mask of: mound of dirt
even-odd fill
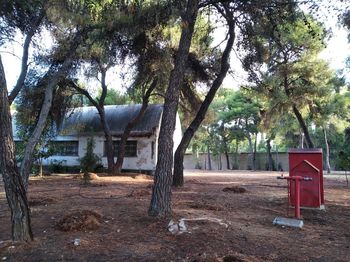
[[[226,187],[221,191],[225,192],[240,193],[245,193],[247,190],[245,188],[237,186],[233,186],[231,187]]]
[[[99,176],[95,173],[90,173],[90,171],[87,175],[87,178],[86,179],[90,181],[93,180],[98,180],[99,178]],[[85,179],[84,177],[84,173],[80,173],[80,174],[74,177],[77,179]]]
[[[29,206],[38,206],[45,205],[57,202],[57,199],[55,199],[50,197],[36,196],[32,196],[34,197],[30,197],[29,202],[28,200]]]
[[[80,211],[75,211],[64,216],[55,226],[58,229],[62,231],[75,231],[94,230],[98,229],[101,225],[102,219],[102,215],[94,211],[88,210],[78,210]]]

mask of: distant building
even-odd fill
[[[85,155],[88,138],[93,138],[95,143],[94,153],[101,157],[103,166],[107,168],[106,147],[106,141],[99,115],[95,107],[83,107],[75,109],[67,114],[60,127],[54,141],[60,149],[55,155],[43,160],[43,165],[48,165],[59,162],[62,166],[79,166],[79,159]],[[142,119],[132,130],[126,145],[125,156],[123,166],[123,170],[137,170],[154,171],[157,163],[158,144],[159,132],[163,110],[163,105],[149,105]],[[137,115],[142,105],[136,105],[119,105],[105,106],[106,119],[113,137],[114,146],[117,147],[126,125]],[[174,151],[181,140],[182,134],[179,116],[177,114],[174,136]],[[14,136],[15,140],[19,140]],[[115,157],[117,152],[115,151]]]

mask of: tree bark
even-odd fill
[[[207,148],[207,152],[208,166],[208,170],[212,170],[211,155],[210,151],[210,147],[208,143]]]
[[[142,105],[139,112],[137,116],[129,122],[125,128],[122,136],[120,142],[118,150],[117,159],[114,170],[116,174],[120,174],[122,169],[123,162],[125,153],[125,148],[127,140],[133,128],[143,117],[147,109],[149,102],[149,98],[151,95],[157,84],[157,79],[155,79],[150,86],[143,97],[142,101]]]
[[[228,171],[229,169],[230,171],[230,162],[228,150],[226,148],[225,153],[226,161],[227,167],[226,165]]]
[[[239,169],[238,158],[238,151],[239,143],[237,139],[236,138],[235,151],[235,156],[234,161],[235,165],[235,169]]]
[[[250,134],[247,130],[247,135],[246,135],[248,140],[249,150],[250,152],[248,157],[249,157],[248,165],[249,163],[250,165],[250,169],[253,170],[254,163],[253,154],[254,151],[253,146],[252,139]],[[249,170],[249,165],[248,168]]]
[[[257,134],[255,134],[254,148],[253,153],[253,169],[255,172],[256,168],[256,159],[257,143]]]
[[[10,105],[8,99],[8,95],[5,75],[2,63],[1,56],[0,57],[0,120],[1,124],[0,133],[0,168],[3,178],[7,200],[11,213],[12,237],[13,241],[29,241],[33,239],[33,236],[31,227],[30,212],[27,199],[25,187],[24,186],[19,172],[17,167],[15,155],[15,149],[12,130],[12,120],[10,110]]]
[[[326,165],[327,173],[329,174],[331,170],[330,163],[330,152],[329,145],[328,141],[326,128],[323,128],[324,137],[325,141],[326,149]]]
[[[227,73],[230,66],[229,61],[230,53],[232,49],[235,37],[235,23],[230,12],[228,12],[227,16],[227,20],[229,27],[229,37],[225,48],[221,58],[221,66],[220,71],[210,87],[210,89],[201,105],[199,110],[196,115],[194,119],[186,130],[179,145],[176,150],[174,164],[175,162],[174,169],[173,186],[178,187],[183,186],[184,181],[183,176],[183,166],[184,154],[194,135],[204,119],[207,111],[218,89],[221,85]]]
[[[190,47],[195,24],[198,12],[198,0],[188,0],[185,13],[182,19],[182,29],[180,41],[177,54],[175,60],[175,64],[171,74],[168,88],[166,92],[165,100],[160,131],[158,149],[158,159],[155,174],[151,201],[148,213],[151,216],[167,216],[171,214],[171,189],[172,179],[173,157],[173,134],[175,129],[177,108],[180,91],[183,81]]]
[[[227,138],[225,136],[225,129],[224,124],[221,125],[223,137],[224,152],[226,160],[226,166],[227,170],[230,170],[230,163],[228,150],[228,146],[227,143],[228,145]]]
[[[109,126],[108,122],[106,120],[104,106],[101,107],[99,104],[96,108],[100,116],[100,120],[102,124],[106,140],[106,152],[107,162],[108,172],[111,174],[115,174],[114,163],[114,150],[117,150],[113,148],[113,140]]]
[[[271,151],[271,140],[269,137],[266,141],[267,154],[268,158],[268,170],[271,171],[275,170],[275,167]]]
[[[297,108],[295,104],[291,107],[293,107],[293,111],[305,136],[306,141],[308,148],[314,148],[314,145],[311,139],[308,129],[304,120],[301,114]]]

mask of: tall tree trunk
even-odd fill
[[[134,126],[141,121],[145,113],[149,103],[149,98],[155,88],[157,84],[157,79],[154,79],[151,85],[148,89],[143,97],[142,101],[142,105],[139,112],[136,117],[131,120],[127,125],[124,130],[123,134],[121,138],[120,143],[118,148],[117,161],[115,165],[115,169],[114,170],[116,174],[120,174],[121,172],[124,159],[126,142]]]
[[[249,170],[249,166],[252,171],[253,169],[254,164],[253,157],[253,153],[254,151],[253,144],[251,136],[249,132],[248,131],[246,136],[248,141],[249,149],[249,153],[250,151],[248,158],[249,158],[248,161],[248,166],[249,164],[248,168]]]
[[[302,148],[303,150],[304,146],[304,134],[301,129],[299,130],[300,136],[300,148]]]
[[[301,114],[297,108],[295,104],[293,106],[293,111],[305,136],[306,141],[308,148],[314,148],[314,145],[311,139],[308,129],[304,120]]]
[[[224,124],[221,125],[223,137],[224,152],[226,160],[226,166],[227,170],[230,170],[230,163],[228,149],[228,145],[227,138],[225,136],[225,132],[224,134],[225,129]]]
[[[72,65],[76,51],[76,50],[84,37],[89,30],[89,27],[84,29],[76,32],[73,38],[71,39],[69,49],[67,46],[67,52],[61,65],[57,64],[52,64],[49,70],[42,80],[43,86],[46,87],[45,91],[45,95],[42,107],[40,113],[38,121],[34,130],[27,143],[24,154],[20,169],[20,173],[22,178],[25,189],[27,189],[29,176],[32,165],[32,159],[35,147],[39,140],[43,130],[46,124],[47,117],[51,108],[53,96],[53,93],[58,83],[62,78],[66,76]]]
[[[325,142],[326,148],[326,165],[327,173],[329,174],[331,170],[330,163],[330,152],[329,145],[328,141],[326,128],[324,127],[323,129]]]
[[[235,149],[235,156],[234,161],[235,169],[239,169],[238,158],[238,152],[239,142],[236,138]]]
[[[255,167],[257,166],[256,163],[256,159],[257,143],[257,134],[255,134],[254,148],[253,153],[253,169],[254,171],[258,168]]]
[[[207,111],[218,89],[221,85],[228,71],[229,67],[229,59],[235,37],[235,24],[231,14],[228,12],[227,16],[227,20],[229,27],[229,37],[225,48],[221,58],[221,66],[220,71],[215,79],[212,84],[210,89],[201,105],[199,110],[196,115],[194,119],[186,130],[184,134],[180,143],[175,152],[173,186],[179,187],[183,185],[184,181],[183,176],[183,166],[184,154],[194,135],[204,119]]]
[[[230,167],[230,162],[228,150],[225,150],[226,163],[227,165],[226,166],[227,170],[228,170],[232,169]]]
[[[267,154],[268,158],[268,170],[271,171],[275,170],[275,167],[271,151],[271,140],[269,137],[266,141]]]
[[[15,152],[12,129],[12,120],[10,110],[10,105],[8,99],[8,95],[5,75],[1,58],[0,55],[0,121],[1,125],[0,132],[0,168],[4,183],[7,201],[11,212],[12,238],[15,241],[29,241],[33,239],[32,228],[31,230],[30,212],[27,199],[26,191],[16,164]]]
[[[208,166],[208,170],[212,170],[211,155],[210,151],[210,147],[208,143],[207,148],[207,152]]]
[[[50,69],[46,76],[44,77],[43,82],[46,87],[44,99],[38,120],[36,126],[27,143],[24,153],[23,159],[21,163],[20,172],[23,182],[25,189],[27,189],[29,176],[32,167],[33,161],[32,159],[36,144],[37,144],[44,129],[46,124],[46,121],[50,111],[52,103],[54,91],[58,83],[71,67],[72,62],[72,58],[67,58],[59,70],[55,72],[55,69]],[[58,67],[56,65],[51,68]]]
[[[185,71],[194,28],[198,12],[198,0],[188,0],[185,13],[182,19],[182,29],[180,41],[177,54],[175,60],[174,68],[171,73],[169,84],[166,94],[159,137],[158,152],[158,159],[155,174],[151,201],[148,213],[151,216],[167,216],[171,214],[171,189],[172,179],[173,157],[173,134],[175,129],[178,101]]]
[[[67,85],[69,85],[76,90],[81,94],[85,96],[96,109],[100,117],[100,121],[103,128],[104,133],[106,141],[106,153],[108,172],[111,174],[115,174],[114,155],[113,140],[111,132],[109,126],[108,122],[106,120],[104,105],[105,99],[107,94],[106,75],[108,69],[103,67],[100,63],[101,80],[101,84],[102,92],[98,102],[91,96],[89,92],[82,88],[73,81],[67,80]]]
[[[108,122],[106,120],[104,106],[102,106],[98,105],[96,108],[99,114],[101,123],[102,123],[103,128],[105,136],[106,142],[106,154],[107,160],[108,172],[111,174],[115,174],[114,163],[114,150],[117,150],[113,148],[113,141],[111,133]]]

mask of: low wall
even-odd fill
[[[198,155],[190,154],[186,154],[184,160],[184,169],[209,169],[208,160],[208,155],[205,153],[199,153]],[[234,169],[244,170],[248,170],[252,169],[252,159],[253,155],[248,153],[239,153],[237,157],[237,162],[238,166]],[[288,160],[288,153],[284,152],[277,153],[273,152],[273,158],[276,168],[278,164],[279,170],[285,171],[289,169]],[[220,162],[220,156],[216,155],[217,156],[211,155],[211,162],[212,170],[227,170],[226,156],[222,153]],[[256,170],[267,170],[268,157],[266,153],[262,153],[258,152],[260,153],[256,153]],[[232,169],[235,162],[235,154],[230,153],[229,155],[230,169]]]

